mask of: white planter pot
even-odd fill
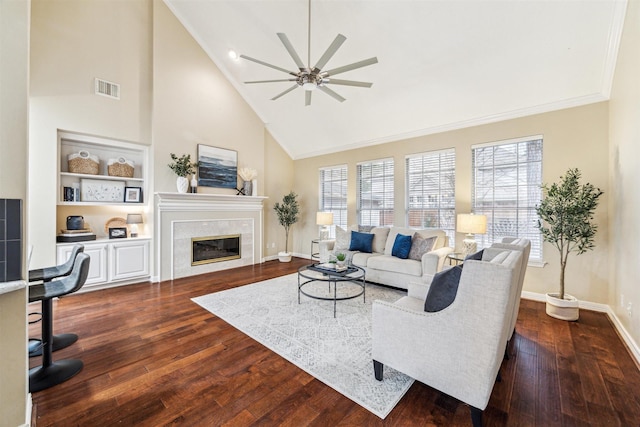
[[[285,252],[278,252],[278,257],[280,262],[290,262],[292,258],[292,257],[291,253]]]
[[[576,298],[568,294],[564,293],[564,299],[559,299],[557,293],[546,293],[546,311],[547,315],[558,319],[570,321],[576,321],[579,317],[579,303]]]
[[[188,188],[189,186],[189,182],[187,178],[185,177],[177,177],[176,183],[178,192],[181,193],[187,193]]]

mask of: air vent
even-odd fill
[[[110,82],[97,78],[95,80],[95,94],[115,99],[120,99],[120,85],[115,83]]]

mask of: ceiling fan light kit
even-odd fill
[[[312,93],[316,88],[340,102],[346,101],[343,97],[331,89],[326,85],[337,85],[370,88],[373,83],[348,80],[342,80],[330,78],[331,76],[378,63],[377,57],[370,58],[340,67],[325,71],[322,70],[347,38],[343,34],[338,34],[331,44],[313,67],[310,66],[310,59],[308,59],[308,66],[305,65],[293,47],[285,33],[277,33],[278,37],[300,71],[290,71],[286,69],[245,55],[239,55],[239,57],[288,74],[293,77],[286,79],[248,81],[244,84],[283,82],[295,82],[295,84],[272,98],[270,100],[276,100],[299,87],[303,88],[305,92],[305,106],[310,105]],[[308,52],[310,58],[311,9],[309,1]]]

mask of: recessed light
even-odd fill
[[[239,59],[239,55],[233,50],[229,50],[228,54],[230,58],[234,60],[238,60]]]

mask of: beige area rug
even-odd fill
[[[404,292],[370,284],[366,284],[366,304],[361,296],[354,299],[337,302],[336,318],[333,317],[333,302],[312,299],[302,295],[299,305],[297,289],[297,273],[195,298],[193,301],[267,347],[313,376],[384,420],[413,383],[413,379],[386,366],[384,381],[375,381],[371,356],[371,303],[375,300],[395,301],[403,296]],[[305,287],[306,291],[316,295],[329,293],[327,283],[313,283],[314,288]],[[341,283],[338,287],[338,296],[343,292],[358,292],[353,288],[343,287]]]

